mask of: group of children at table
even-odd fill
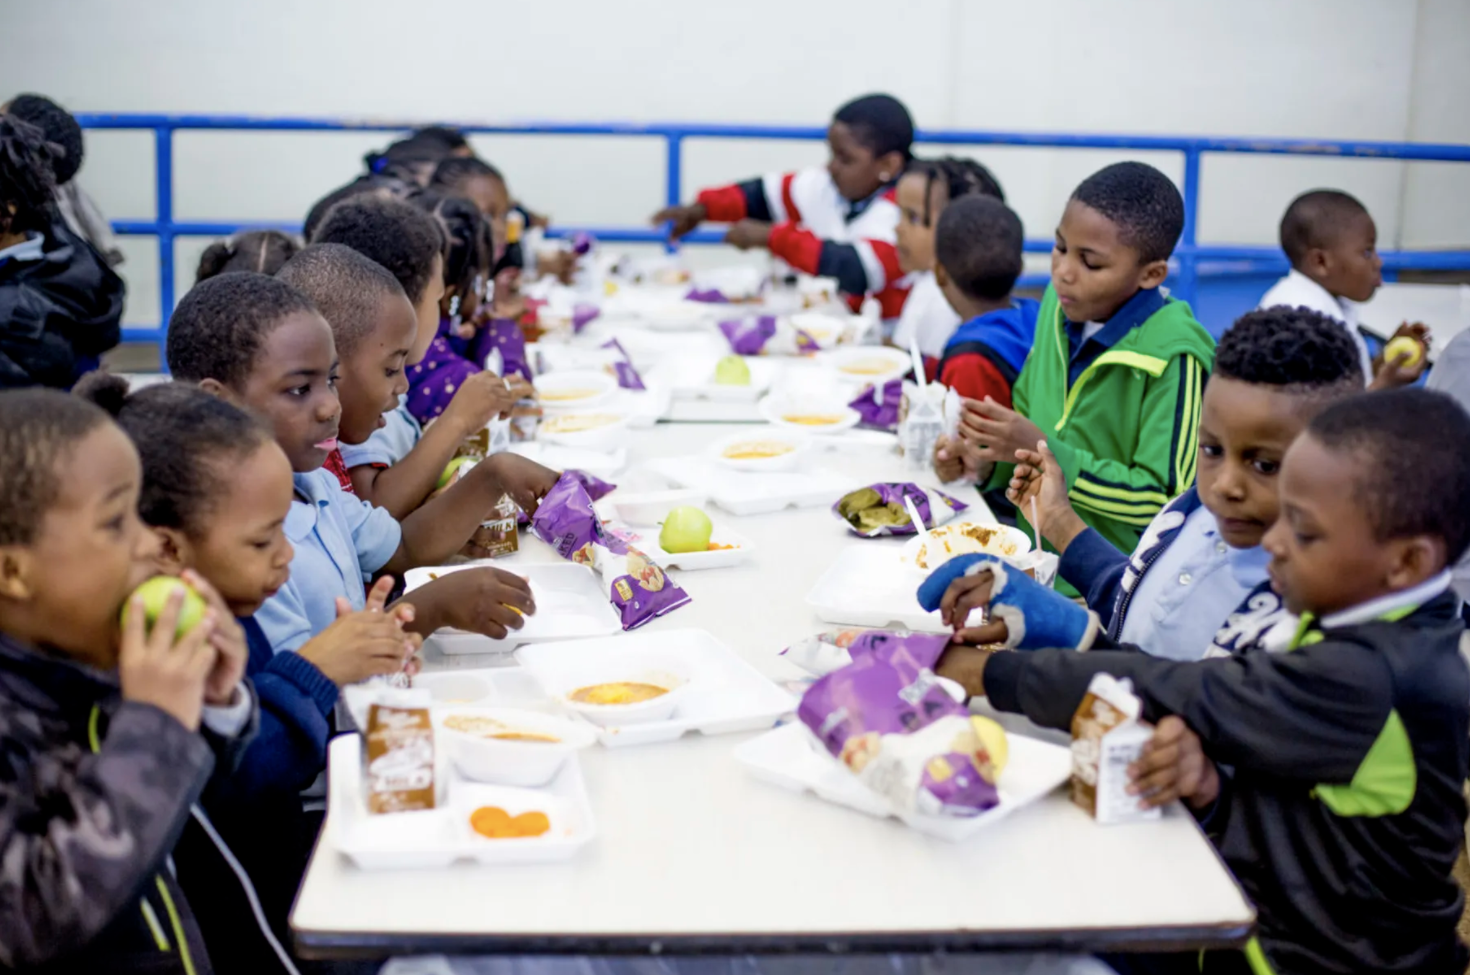
[[[1040,303],[1011,294],[1022,269],[1023,226],[984,167],[963,160],[914,161],[908,112],[886,95],[844,105],[830,125],[830,166],[726,187],[655,215],[680,235],[706,220],[730,223],[731,243],[766,247],[799,270],[835,278],[855,303],[874,295],[903,345],[917,340],[936,378],[966,396],[963,421],[934,454],[940,478],[1004,494],[1062,557],[1056,592],[986,556],[963,556],[935,571],[918,595],[956,630],[937,671],[998,707],[1064,728],[1096,672],[1130,677],[1157,734],[1133,773],[1142,803],[1187,802],[1259,910],[1259,931],[1244,952],[1110,959],[1119,970],[1463,971],[1467,958],[1454,933],[1464,899],[1450,873],[1462,845],[1470,745],[1470,673],[1457,650],[1464,625],[1449,571],[1470,545],[1470,416],[1448,396],[1409,388],[1423,363],[1372,361],[1352,327],[1351,308],[1378,284],[1371,217],[1346,194],[1316,191],[1295,201],[1282,224],[1292,275],[1216,342],[1163,286],[1183,222],[1183,200],[1166,176],[1140,162],[1107,166],[1076,188],[1056,230],[1051,283]],[[414,669],[422,637],[445,625],[502,637],[536,610],[524,579],[488,566],[446,575],[394,602],[394,578],[456,555],[503,494],[531,513],[559,474],[512,453],[496,453],[442,491],[437,479],[465,437],[509,411],[525,387],[483,366],[515,299],[505,180],[452,132],[427,130],[371,158],[370,172],[314,208],[307,247],[267,232],[212,247],[170,321],[166,353],[174,382],[140,389],[100,372],[69,394],[44,389],[0,392],[0,965],[95,971],[290,971],[284,922],[318,825],[319,787],[341,687]],[[20,245],[45,213],[50,148],[29,126],[0,120],[0,249]],[[182,594],[171,595],[150,630],[134,587],[158,571],[182,575],[209,605],[201,621],[177,634]]]

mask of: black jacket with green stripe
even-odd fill
[[[1259,912],[1257,971],[1464,973],[1469,956],[1455,934],[1464,898],[1451,872],[1464,840],[1466,808],[1461,786],[1470,770],[1470,669],[1458,651],[1463,629],[1455,596],[1443,592],[1407,615],[1325,629],[1307,617],[1287,653],[1273,653],[1256,646],[1227,657],[1180,663],[1125,650],[1011,652],[996,654],[988,662],[983,681],[992,704],[1050,727],[1067,728],[1093,674],[1104,672],[1131,679],[1149,720],[1176,713],[1198,734],[1209,757],[1234,769],[1204,825]]]

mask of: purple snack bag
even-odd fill
[[[911,482],[880,482],[845,494],[832,507],[833,514],[846,521],[852,533],[868,538],[892,535],[910,535],[918,534],[904,504],[905,496],[913,501],[926,527],[933,529],[951,520],[958,514],[968,509],[969,505],[940,491],[927,489]]]
[[[796,714],[827,750],[899,811],[971,818],[999,803],[995,769],[971,721],[970,712],[941,686],[932,669],[948,644],[948,636],[921,634],[902,636],[876,630],[860,636],[849,648],[852,663],[819,679],[804,695]]]
[[[647,389],[639,373],[633,365],[629,356],[618,340],[614,338],[603,344],[600,348],[613,350],[622,358],[609,364],[609,367],[621,388],[640,391]]]
[[[598,306],[586,303],[578,303],[574,306],[571,320],[573,335],[580,334],[588,324],[600,316],[601,311]]]
[[[608,534],[594,510],[592,500],[577,472],[565,472],[540,503],[531,521],[532,532],[570,561],[591,566],[599,573],[607,590],[609,601],[618,610],[623,630],[634,629],[689,602],[691,598],[644,554]]]
[[[893,380],[883,385],[877,392],[875,401],[875,387],[869,386],[855,399],[849,403],[850,407],[858,412],[861,417],[860,425],[867,428],[893,431],[897,429],[900,405],[902,398],[902,380]]]
[[[733,353],[741,355],[759,355],[768,342],[776,333],[776,317],[768,315],[752,317],[719,322],[719,329],[729,342]]]
[[[713,304],[724,304],[729,303],[729,299],[717,288],[702,289],[696,288],[691,289],[685,296],[685,300]]]

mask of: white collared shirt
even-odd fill
[[[1293,268],[1288,275],[1277,282],[1262,298],[1257,308],[1262,309],[1282,305],[1293,307],[1303,306],[1335,319],[1344,325],[1358,350],[1366,384],[1373,379],[1373,361],[1366,342],[1359,330],[1358,303],[1349,300],[1335,297],[1321,285],[1303,273]]]
[[[916,340],[923,357],[938,360],[942,359],[947,344],[961,323],[960,317],[954,311],[943,294],[932,270],[911,275],[911,288],[900,315],[893,337],[894,344],[907,351],[911,341]]]

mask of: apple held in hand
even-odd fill
[[[742,356],[734,355],[727,355],[718,361],[715,370],[715,383],[721,385],[747,386],[751,384],[751,375],[749,367]]]
[[[714,525],[701,509],[690,506],[674,508],[665,519],[659,538],[659,545],[666,552],[675,554],[708,551]]]
[[[1383,350],[1383,358],[1386,363],[1393,363],[1400,355],[1408,355],[1401,365],[1405,368],[1412,368],[1418,364],[1424,355],[1424,347],[1420,342],[1409,336],[1405,335],[1391,339],[1385,346]]]
[[[468,465],[473,466],[476,462],[473,457],[461,456],[454,458],[447,464],[436,485],[436,490],[442,490],[454,480],[457,473],[463,474],[462,469]]]
[[[156,623],[163,610],[168,599],[175,589],[184,589],[185,595],[178,617],[175,639],[181,638],[201,622],[206,610],[206,605],[203,599],[181,579],[174,576],[160,575],[147,580],[134,591],[133,596],[141,596],[144,602],[146,627],[150,628]],[[132,596],[122,609],[122,625],[126,628]]]

